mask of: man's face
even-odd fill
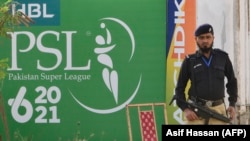
[[[196,43],[199,48],[203,53],[208,53],[211,49],[212,51],[213,42],[214,40],[214,36],[210,33],[204,33],[206,34],[201,34],[201,35],[196,37]]]

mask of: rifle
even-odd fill
[[[175,94],[169,104],[170,105],[171,105],[173,101],[178,99],[178,100],[187,104],[190,108],[191,109],[199,116],[204,118],[205,120],[205,124],[207,125],[210,118],[214,118],[227,123],[232,124],[230,119],[212,110],[207,107],[197,104],[192,101],[186,101],[179,98],[178,98]]]

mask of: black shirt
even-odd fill
[[[183,110],[189,106],[179,100],[178,99],[186,100],[190,96],[201,98],[207,100],[213,100],[213,101],[225,98],[225,86],[228,94],[229,94],[229,98],[228,98],[230,106],[234,106],[237,101],[238,93],[237,84],[237,80],[235,76],[232,64],[227,53],[219,49],[213,49],[210,58],[206,58],[201,54],[197,50],[194,54],[186,56],[182,64],[179,75],[177,85],[175,91],[177,98],[177,105]],[[187,86],[189,79],[191,84],[188,90],[188,96],[185,95],[185,90]],[[225,83],[225,76],[227,79],[226,86]]]

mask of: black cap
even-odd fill
[[[195,36],[198,36],[202,34],[209,33],[214,34],[213,29],[213,27],[209,24],[203,24],[201,25],[197,28],[195,32]]]

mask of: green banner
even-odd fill
[[[27,140],[38,141],[69,141],[82,140],[105,141],[109,140],[124,141],[129,140],[128,121],[125,107],[129,104],[156,103],[165,101],[166,79],[166,58],[166,0],[77,0],[71,1],[61,0],[20,0],[15,10],[21,10],[36,22],[29,27],[21,26],[15,29],[15,32],[11,33],[12,39],[0,38],[0,59],[9,58],[9,67],[2,86],[0,108],[1,115],[0,126],[0,136],[3,141]],[[158,137],[161,138],[161,124],[165,122],[158,122]],[[133,135],[133,140],[141,140],[141,134]],[[139,129],[135,128],[135,132],[139,133]]]

